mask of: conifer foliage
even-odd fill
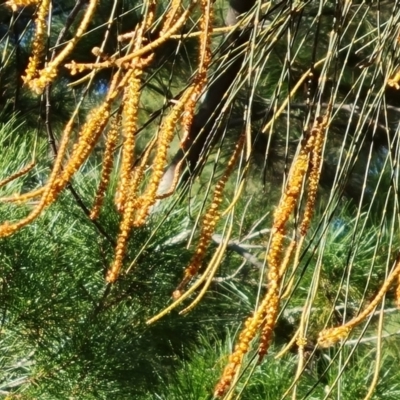
[[[5,16],[1,19],[0,208],[0,277],[2,308],[2,350],[0,389],[9,398],[153,398],[171,397],[264,398],[269,384],[257,383],[263,375],[275,376],[274,398],[354,398],[397,398],[398,390],[390,383],[395,373],[381,368],[398,352],[396,306],[400,305],[399,216],[398,194],[400,91],[400,1],[270,1],[256,0],[86,1],[9,0],[1,6]],[[198,364],[198,353],[206,350],[212,365],[199,395],[190,394],[181,372]],[[273,369],[286,365],[293,373],[280,375]],[[351,381],[359,382],[359,391],[351,392]],[[205,335],[216,335],[205,345]],[[383,346],[393,336],[393,346]]]

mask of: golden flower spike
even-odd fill
[[[4,197],[0,198],[0,202],[8,203],[21,204],[28,201],[29,200],[39,197],[44,193],[46,187],[42,187],[40,188],[26,193],[20,194],[16,194],[8,197]]]
[[[88,26],[91,21],[98,3],[98,0],[89,0],[89,4],[79,27],[71,39],[61,52],[43,69],[36,74],[36,68],[35,71],[35,78],[32,74],[33,70],[29,70],[29,65],[27,75],[24,80],[31,90],[38,94],[41,94],[46,86],[51,83],[57,77],[58,71],[62,63],[71,53],[85,32]],[[50,3],[50,0],[43,0],[43,4]],[[39,44],[39,38],[35,38],[34,43],[37,41]],[[36,32],[36,36],[40,33]],[[38,23],[42,23],[40,20]]]
[[[136,216],[134,225],[138,227],[144,224],[152,206],[155,205],[157,193],[167,159],[167,153],[171,142],[174,136],[176,126],[183,108],[193,92],[193,87],[189,87],[178,102],[174,106],[167,117],[164,120],[160,130],[157,142],[156,154],[152,165],[153,169],[149,182],[144,193],[137,202],[141,205]]]
[[[338,327],[330,328],[323,330],[319,335],[318,340],[318,344],[322,347],[329,347],[335,344],[339,341],[347,337],[351,330],[365,320],[374,310],[381,301],[397,277],[399,280],[400,272],[400,259],[399,257],[393,270],[386,279],[381,288],[376,296],[366,308],[356,317],[351,320],[347,323],[343,325]]]
[[[228,163],[225,171],[223,175],[216,185],[214,191],[213,198],[209,207],[203,218],[199,241],[193,256],[188,266],[184,272],[184,276],[181,282],[173,293],[173,298],[177,299],[182,296],[183,291],[187,284],[198,272],[206,255],[206,251],[211,241],[212,236],[219,221],[221,214],[219,208],[222,202],[223,191],[230,176],[243,147],[246,135],[242,134]]]
[[[207,81],[207,73],[212,59],[211,42],[213,11],[212,5],[209,0],[201,0],[201,6],[200,29],[201,33],[200,37],[199,60],[199,66],[194,81],[194,87],[193,94],[189,99],[185,106],[184,116],[182,123],[185,138],[191,127],[196,104],[203,91]]]
[[[130,189],[128,196],[126,200],[124,210],[122,214],[122,220],[120,226],[120,232],[117,239],[117,244],[115,252],[115,257],[112,265],[110,269],[107,274],[106,278],[107,282],[114,283],[117,279],[122,266],[125,255],[130,233],[133,225],[134,220],[135,206],[135,194]]]
[[[166,11],[163,23],[163,25],[160,31],[160,36],[163,36],[177,20],[179,18],[180,12],[182,8],[182,0],[172,0],[171,4],[167,11]]]
[[[113,165],[114,152],[116,148],[120,126],[120,114],[118,114],[113,120],[107,136],[103,158],[101,175],[98,189],[96,195],[94,203],[90,215],[90,219],[94,220],[98,218],[101,207],[104,199],[105,193],[108,187]]]
[[[123,119],[122,126],[124,138],[122,148],[122,157],[120,169],[120,175],[117,188],[118,196],[116,203],[116,207],[119,212],[123,211],[128,194],[134,159],[135,136],[137,129],[137,122],[140,97],[140,90],[142,70],[135,68],[131,73],[128,83],[128,85],[124,92],[123,109]]]
[[[283,254],[283,246],[285,235],[286,225],[296,206],[301,193],[303,182],[307,174],[309,154],[315,147],[317,129],[326,129],[328,118],[317,118],[313,128],[304,139],[300,150],[293,162],[286,189],[275,212],[270,246],[266,256],[268,265],[268,272],[267,276],[268,288],[266,295],[252,317],[248,318],[240,335],[239,340],[215,389],[215,396],[220,397],[229,389],[238,370],[242,364],[244,357],[248,351],[250,343],[261,329],[259,349],[259,359],[262,360],[269,347],[279,310],[279,296],[280,278],[285,271],[281,270]],[[294,245],[290,243],[289,248],[290,254]]]
[[[35,33],[32,45],[32,54],[29,58],[29,62],[25,72],[25,74],[22,78],[25,84],[30,84],[34,78],[35,80],[39,75],[39,69],[42,62],[42,58],[44,53],[46,43],[47,29],[46,19],[49,11],[50,4],[51,4],[50,0],[43,0],[40,5],[37,14],[35,21]]]
[[[18,9],[19,8],[31,6],[35,6],[41,1],[39,0],[10,0],[5,2],[5,5],[9,6],[13,11],[17,11]]]
[[[0,188],[11,182],[28,173],[35,167],[36,163],[33,161],[21,170],[22,171],[17,172],[6,178],[1,181],[0,182]]]

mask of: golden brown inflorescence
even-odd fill
[[[314,171],[308,177],[312,191],[316,190],[319,178],[319,164],[322,150],[323,136],[328,126],[329,114],[324,118],[318,118],[310,131],[306,134],[299,152],[293,161],[286,188],[279,204],[274,214],[274,220],[270,243],[266,258],[268,269],[267,279],[268,287],[267,293],[255,312],[246,322],[238,341],[220,380],[215,389],[215,396],[220,397],[227,391],[232,384],[237,372],[240,367],[253,339],[260,333],[258,354],[260,361],[268,350],[278,314],[280,301],[279,294],[281,277],[285,271],[282,270],[286,226],[297,204],[300,197],[304,181],[307,177],[307,170]],[[294,245],[293,240],[288,247],[289,253],[293,251]],[[311,198],[312,205],[315,200],[315,194],[312,193]],[[308,228],[308,223],[303,226]],[[288,254],[286,258],[291,258]]]
[[[12,8],[13,11],[17,11],[19,8],[31,6],[36,6],[39,2],[40,4],[40,0],[10,0],[5,2],[6,5]]]
[[[225,186],[233,170],[244,144],[245,136],[246,135],[242,134],[229,161],[225,171],[223,175],[216,185],[214,191],[212,201],[203,218],[201,225],[200,237],[193,256],[188,266],[185,270],[183,279],[174,292],[172,296],[176,299],[180,298],[187,284],[198,272],[206,255],[206,251],[211,241],[212,236],[219,221],[221,215],[220,208],[222,201],[222,197]]]
[[[35,20],[35,34],[32,45],[32,54],[29,59],[29,63],[27,68],[23,77],[23,82],[29,84],[32,80],[37,78],[39,74],[39,68],[43,62],[43,58],[45,50],[46,41],[47,35],[47,25],[46,20],[48,15],[51,2],[50,0],[43,0],[40,4]]]
[[[119,172],[119,180],[115,200],[117,209],[121,212],[120,231],[118,235],[114,261],[107,276],[109,283],[117,279],[123,263],[131,230],[144,224],[156,201],[173,193],[174,186],[169,193],[157,197],[157,190],[166,165],[169,146],[178,131],[179,123],[187,130],[191,122],[196,103],[206,83],[206,75],[211,59],[212,1],[192,1],[187,8],[181,1],[174,1],[168,6],[158,39],[149,40],[154,31],[157,1],[149,0],[144,5],[143,19],[132,32],[121,35],[120,40],[129,40],[129,44],[119,53],[104,58],[99,48],[93,49],[100,61],[90,64],[73,63],[65,64],[65,60],[85,33],[97,10],[98,0],[89,0],[74,34],[54,56],[46,58],[47,26],[51,4],[49,0],[35,1],[15,1],[6,3],[14,9],[29,5],[37,6],[31,58],[24,77],[24,83],[35,93],[39,94],[58,77],[60,67],[67,67],[74,73],[89,70],[89,75],[105,68],[114,68],[114,74],[103,102],[91,111],[82,127],[77,129],[78,109],[74,111],[62,134],[51,173],[45,185],[30,192],[0,199],[18,204],[35,199],[35,206],[28,215],[20,221],[3,223],[0,227],[0,236],[10,235],[31,222],[48,206],[54,202],[86,161],[103,134],[107,130],[100,182],[90,217],[98,218],[114,164],[114,154],[121,136],[122,157]],[[186,23],[198,5],[201,12],[199,26],[201,30],[198,69],[192,81],[162,122],[156,141],[151,141],[141,159],[136,164],[135,157],[138,114],[143,74],[154,58],[154,52]],[[1,182],[4,184],[29,172],[26,168]],[[146,185],[143,181],[145,168],[152,170]],[[116,116],[110,123],[115,108],[119,109]],[[150,152],[154,152],[154,158],[150,159]]]
[[[382,300],[396,279],[398,280],[400,276],[400,260],[398,259],[395,264],[392,271],[386,279],[375,297],[361,313],[348,322],[341,326],[326,329],[319,333],[318,344],[322,347],[329,347],[335,344],[339,341],[346,338],[351,331],[357,326],[368,318],[368,316],[372,313]]]

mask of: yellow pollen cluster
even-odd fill
[[[164,18],[163,25],[161,29],[160,34],[161,36],[164,35],[177,20],[179,16],[180,12],[182,8],[182,0],[172,0],[171,5],[166,14]]]
[[[122,215],[122,220],[120,226],[120,232],[117,239],[117,245],[116,247],[114,261],[107,275],[106,280],[111,283],[115,282],[119,275],[123,262],[125,255],[131,229],[132,229],[135,210],[134,194],[131,190],[128,197],[126,200],[124,211]]]
[[[350,332],[350,327],[340,326],[339,327],[333,328],[328,329],[321,332],[320,333],[318,337],[318,345],[322,347],[330,347],[335,344],[339,341],[345,339],[348,335]]]

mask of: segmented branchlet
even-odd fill
[[[115,200],[116,207],[119,212],[123,212],[128,196],[128,190],[132,190],[131,183],[131,178],[134,160],[135,146],[135,138],[137,131],[138,112],[140,99],[141,76],[146,65],[151,62],[153,56],[149,56],[146,60],[133,59],[130,64],[131,74],[127,88],[124,92],[123,105],[123,135],[124,137],[122,151],[122,157],[120,169],[120,175]],[[151,1],[147,11],[146,17],[140,25],[134,32],[130,43],[133,47],[133,51],[137,51],[141,48],[144,41],[144,34],[154,21],[155,13],[155,1]]]
[[[164,34],[154,41],[149,43],[138,50],[121,57],[113,57],[106,61],[95,63],[79,63],[72,62],[64,65],[66,68],[71,70],[71,74],[81,73],[86,70],[99,70],[114,67],[112,66],[120,67],[126,65],[126,63],[130,63],[133,59],[137,59],[142,58],[154,52],[159,47],[162,45],[186,23],[190,15],[190,13],[195,2],[192,2],[190,7],[184,11],[180,17],[172,27]],[[121,40],[132,37],[132,33],[120,36],[119,39]]]
[[[245,139],[245,135],[242,134],[228,163],[223,175],[216,185],[214,191],[212,201],[203,218],[201,225],[200,237],[192,258],[188,266],[185,270],[183,279],[176,289],[173,294],[174,299],[181,297],[183,291],[189,281],[195,276],[196,276],[201,266],[205,256],[213,234],[221,216],[220,207],[225,186],[233,170],[244,144]]]
[[[135,194],[130,190],[128,196],[126,200],[124,210],[122,214],[122,220],[120,224],[120,232],[118,236],[114,259],[110,269],[107,274],[106,279],[108,282],[112,283],[116,281],[118,277],[123,264],[123,261],[125,256],[130,233],[132,229],[134,221],[135,205]]]
[[[365,309],[356,317],[345,324],[341,326],[326,329],[321,332],[318,337],[318,344],[322,347],[329,347],[335,344],[339,341],[345,339],[352,330],[361,323],[365,321],[383,299],[389,289],[397,278],[399,280],[400,272],[400,259],[398,259],[392,271],[386,279],[378,293]]]
[[[140,96],[140,78],[142,71],[134,65],[133,69],[130,73],[130,77],[128,81],[128,85],[125,91],[123,107],[123,115],[124,119],[123,124],[124,135],[123,152],[120,176],[120,183],[116,200],[117,207],[122,213],[122,220],[120,224],[120,230],[117,241],[114,260],[108,273],[106,278],[108,282],[114,282],[118,277],[125,255],[130,233],[132,229],[134,221],[136,194],[132,187],[132,182],[133,176],[132,172],[134,157],[135,136],[137,129],[137,118]]]
[[[102,168],[100,180],[99,184],[92,209],[89,217],[93,220],[98,218],[104,199],[106,191],[109,185],[110,179],[111,174],[113,166],[114,152],[116,148],[119,134],[120,126],[120,118],[121,116],[119,112],[113,119],[109,130],[106,137],[105,147],[103,156],[102,161]]]
[[[286,189],[275,212],[271,239],[267,256],[268,272],[267,276],[268,288],[267,293],[252,317],[249,317],[239,337],[238,343],[230,357],[229,361],[215,390],[215,396],[221,397],[229,388],[248,351],[250,343],[261,330],[259,347],[258,351],[260,360],[264,357],[269,347],[279,308],[279,296],[280,278],[285,271],[281,270],[286,226],[301,194],[303,182],[306,177],[309,163],[309,156],[315,147],[317,133],[326,128],[327,118],[318,118],[314,126],[305,138],[301,148],[292,165]]]

